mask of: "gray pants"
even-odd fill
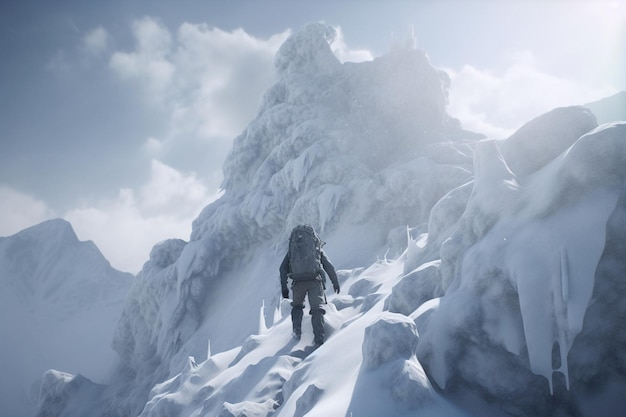
[[[308,295],[308,299],[311,310],[310,311],[315,342],[317,344],[322,344],[325,338],[324,321],[324,316],[325,312],[322,306],[326,304],[326,300],[322,283],[319,279],[294,281],[292,285],[293,297],[291,314],[294,334],[301,336],[301,326],[303,315],[305,296]]]

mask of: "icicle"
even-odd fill
[[[559,348],[558,353],[560,357],[560,366],[553,371],[553,378],[555,372],[559,372],[564,375],[567,390],[570,388],[567,355],[574,336],[569,328],[568,319],[569,281],[568,259],[565,247],[560,249],[560,292],[555,292],[555,307],[557,314],[557,322],[558,342]],[[550,381],[551,393],[552,395],[552,381]],[[560,298],[557,297],[557,293]]]
[[[409,225],[406,225],[406,230],[407,244],[407,248],[408,248],[412,241],[411,232],[410,234],[410,229]]]
[[[383,257],[383,260],[381,260],[385,263],[388,263],[389,262],[388,259],[388,255],[390,251],[390,250],[388,247]]]
[[[260,310],[259,325],[259,329],[258,333],[259,335],[267,333],[268,329],[266,325],[265,318],[265,304],[263,299],[262,304]]]
[[[279,300],[278,304],[275,310],[274,311],[273,324],[275,324],[282,320],[281,304],[281,300]]]

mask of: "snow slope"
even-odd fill
[[[224,194],[195,219],[190,241],[171,240],[157,244],[131,290],[113,340],[121,364],[107,388],[63,373],[46,373],[39,415],[52,416],[380,416],[621,415],[626,389],[626,357],[624,353],[624,261],[626,122],[598,126],[593,113],[579,106],[556,109],[527,123],[509,138],[499,143],[465,131],[445,113],[449,78],[430,65],[423,51],[400,47],[369,63],[340,63],[331,52],[334,29],[323,24],[309,24],[289,38],[276,54],[277,83],[269,89],[256,117],[236,139],[224,167]],[[301,222],[312,223],[327,242],[326,251],[339,270],[342,293],[328,295],[328,341],[309,355],[310,322],[306,319],[302,342],[290,340],[289,302],[280,299],[278,270],[290,228]]]
[[[32,416],[35,412],[39,393],[38,382],[45,371],[54,368],[82,374],[98,382],[104,382],[108,370],[116,358],[110,343],[126,292],[130,289],[132,276],[113,269],[92,242],[79,242],[70,224],[62,220],[51,220],[21,231],[13,236],[0,238],[0,331],[2,338],[0,348],[0,416]]]

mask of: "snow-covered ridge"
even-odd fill
[[[623,257],[626,216],[626,123],[597,126],[595,116],[580,106],[556,109],[531,121],[505,141],[496,142],[465,131],[445,113],[448,79],[417,49],[400,49],[369,63],[339,64],[329,48],[334,30],[323,24],[310,24],[287,40],[275,58],[280,80],[267,92],[257,116],[237,139],[225,165],[224,195],[196,218],[190,242],[171,240],[156,245],[130,292],[113,342],[122,362],[114,381],[107,389],[57,373],[46,374],[50,394],[45,399],[40,414],[70,416],[62,407],[72,403],[79,415],[154,416],[405,416],[596,415],[601,403],[603,415],[621,415],[626,382],[623,328],[626,262]],[[312,223],[328,243],[325,250],[338,268],[343,293],[328,296],[328,342],[309,355],[301,352],[309,342],[290,340],[289,303],[280,299],[278,270],[289,228],[300,222]],[[70,392],[100,392],[97,412],[77,394]]]
[[[217,352],[235,347],[257,329],[251,320],[262,303],[274,308],[278,291],[277,271],[288,230],[300,221],[313,224],[325,237],[328,253],[339,268],[368,264],[389,250],[397,256],[404,249],[407,224],[425,227],[431,208],[447,191],[471,180],[471,143],[481,136],[466,132],[445,111],[449,81],[446,74],[432,67],[423,51],[412,49],[399,50],[364,64],[339,63],[329,47],[335,29],[322,24],[310,24],[284,43],[275,58],[280,80],[267,91],[257,116],[234,142],[233,148],[224,166],[224,195],[206,208],[194,222],[191,240],[181,251],[181,244],[165,243],[160,252],[181,254],[170,266],[150,260],[138,276],[113,343],[125,367],[137,379],[148,381],[128,396],[130,413],[140,411],[135,394],[144,398],[151,385],[179,370],[190,354],[200,361],[205,358],[208,339]]]
[[[100,292],[109,290],[113,287],[128,288],[130,274],[116,273],[92,241],[80,242],[70,224],[62,219],[54,219],[26,229],[12,236],[0,239],[0,255],[3,259],[0,265],[3,277],[8,280],[19,301],[29,302],[36,306],[55,304],[66,310],[68,315],[73,314],[76,310],[87,306],[104,295]]]

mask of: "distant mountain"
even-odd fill
[[[134,276],[113,269],[93,243],[79,241],[70,224],[63,220],[58,219],[44,222],[24,230],[12,236],[0,238],[0,332],[2,339],[0,346],[0,416],[30,416],[34,414],[38,392],[37,382],[48,369],[56,368],[82,374],[102,382],[115,357],[110,346],[114,328],[121,313],[122,304]]]
[[[599,124],[617,121],[626,121],[626,91],[621,91],[621,92],[606,98],[583,105],[592,111],[596,117]]]

